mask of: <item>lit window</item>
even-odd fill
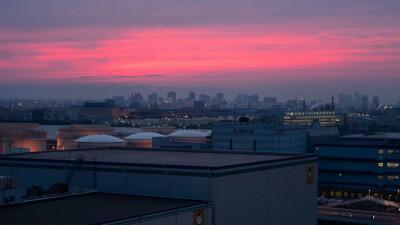
[[[381,167],[383,167],[383,162],[378,162],[378,166]]]
[[[398,150],[388,150],[387,152],[389,155],[398,154],[400,153],[400,151]]]
[[[397,180],[400,178],[397,176],[387,176],[387,179],[390,180]]]
[[[387,167],[399,167],[399,163],[387,163]]]
[[[383,150],[381,148],[379,151],[378,149],[378,154],[383,154]]]
[[[383,176],[382,175],[378,175],[378,180],[382,180],[383,178]]]

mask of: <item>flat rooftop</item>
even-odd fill
[[[201,201],[140,196],[116,194],[97,192],[95,193],[68,196],[64,197],[30,202],[12,205],[7,205],[0,207],[0,224],[5,225],[20,225],[51,224],[66,225],[93,224],[130,218],[132,218],[164,211],[198,205],[205,202]]]
[[[369,140],[367,139],[378,140],[386,140],[391,139],[400,140],[400,133],[392,132],[374,132],[376,133],[364,134],[355,134],[342,136],[341,138],[346,139],[364,139]]]
[[[316,158],[316,154],[286,153],[264,153],[221,151],[206,151],[200,150],[196,151],[190,150],[165,150],[161,149],[157,150],[144,149],[110,148],[98,149],[75,150],[55,151],[49,151],[30,153],[2,156],[0,159],[6,160],[10,159],[18,161],[66,161],[82,159],[86,162],[106,163],[131,164],[135,164],[139,166],[167,166],[171,167],[212,168],[236,167],[257,164],[274,163],[293,160],[311,158]]]

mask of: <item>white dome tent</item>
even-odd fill
[[[97,135],[90,135],[82,137],[74,141],[78,144],[78,148],[83,148],[100,147],[125,146],[125,141],[119,138],[113,136],[100,134],[95,134]]]
[[[207,141],[207,134],[199,131],[193,130],[180,130],[182,131],[177,131],[168,135],[172,142],[185,143],[206,143]]]
[[[126,141],[126,145],[128,146],[135,147],[152,148],[153,145],[152,140],[155,137],[165,137],[167,136],[158,133],[152,132],[139,132],[141,133],[136,133],[131,135],[124,138]]]

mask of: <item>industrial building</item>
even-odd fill
[[[2,206],[0,209],[0,224],[12,225],[29,224],[48,224],[67,225],[106,224],[110,225],[125,224],[130,224],[134,225],[141,224],[151,225],[156,224],[167,224],[182,225],[193,224],[198,225],[194,221],[195,217],[199,225],[211,225],[212,215],[211,208],[207,201],[202,201],[179,199],[128,195],[98,192],[89,192],[91,193],[77,194],[53,198],[42,199],[25,203]]]
[[[71,190],[96,190],[121,194],[147,196],[208,202],[207,205],[199,206],[188,212],[193,219],[193,212],[201,208],[206,210],[205,217],[212,219],[205,224],[223,225],[264,224],[268,225],[297,224],[317,225],[317,215],[316,202],[318,177],[317,158],[315,154],[305,154],[211,151],[205,151],[153,149],[98,148],[99,149],[54,151],[32,153],[4,156],[0,158],[0,175],[14,177],[16,183],[22,191],[33,185],[40,185],[44,189],[56,183],[67,183]],[[181,224],[171,215],[171,221],[154,221],[147,224]],[[112,207],[116,203],[111,202],[107,210],[118,211],[119,207]],[[147,203],[158,205],[158,201]],[[191,224],[196,221],[191,220],[185,224]],[[77,216],[87,216],[83,213]]]
[[[400,179],[400,171],[399,167],[400,163],[400,134],[388,133],[377,133],[366,135],[361,134],[341,137],[339,141],[333,143],[317,144],[315,150],[319,157],[319,195],[328,197],[341,198],[354,198],[378,194],[380,198],[391,199],[399,199]]]
[[[345,119],[343,114],[338,113],[334,111],[289,111],[284,114],[284,124],[287,125],[305,125],[310,126],[316,120],[320,122],[321,126],[336,126],[343,125]]]
[[[46,140],[47,132],[38,129],[39,124],[33,123],[0,123],[0,154],[6,154],[22,152],[33,152],[42,151],[46,150]]]
[[[267,123],[253,122],[238,122],[221,122],[213,123],[212,130],[212,139],[213,149],[220,150],[233,150],[250,151],[289,152],[306,152],[307,142],[307,133],[304,127],[297,127],[279,126]]]

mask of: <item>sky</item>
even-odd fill
[[[398,0],[238,0],[148,0],[144,1],[112,0],[2,0],[0,4],[0,90],[2,97],[36,96],[45,97],[52,94],[41,90],[57,87],[73,87],[71,93],[65,92],[59,97],[67,97],[81,94],[89,86],[94,88],[91,96],[105,97],[104,88],[124,86],[134,91],[144,87],[149,93],[159,88],[195,89],[200,92],[223,91],[232,94],[242,92],[252,93],[258,92],[261,96],[272,95],[284,98],[328,98],[339,93],[352,93],[356,91],[371,95],[378,95],[386,102],[400,102],[400,4]],[[115,95],[121,94],[116,88]]]

